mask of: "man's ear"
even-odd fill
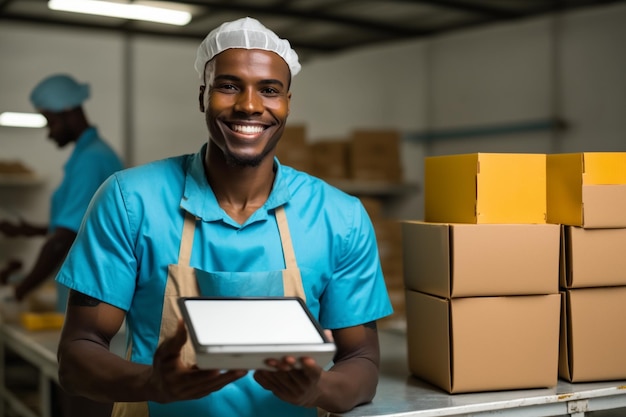
[[[204,113],[205,111],[204,100],[203,100],[206,87],[205,85],[200,85],[199,92],[199,106],[200,112]]]

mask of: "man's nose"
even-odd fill
[[[261,113],[263,112],[263,101],[258,92],[253,89],[249,88],[242,91],[238,96],[235,109],[236,111],[240,111],[248,114]]]

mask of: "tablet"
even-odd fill
[[[304,302],[299,297],[238,297],[234,298],[212,297],[181,297],[178,302],[195,350],[198,367],[204,369],[270,369],[265,364],[265,360],[270,358],[279,359],[285,356],[304,357],[313,357],[322,368],[328,365],[332,360],[336,350],[334,343],[328,340],[319,324],[311,314]]]

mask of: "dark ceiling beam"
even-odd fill
[[[9,6],[11,6],[9,5],[15,1],[16,0],[0,0],[0,13]]]
[[[396,24],[388,24],[369,20],[352,18],[345,16],[334,15],[310,10],[296,10],[274,5],[269,6],[265,5],[253,5],[249,4],[225,3],[220,1],[204,0],[182,0],[177,3],[210,8],[215,11],[237,11],[245,13],[265,15],[272,17],[281,16],[279,17],[298,18],[307,21],[316,21],[324,23],[333,23],[358,28],[365,31],[372,30],[379,32],[402,36],[420,35],[413,29],[402,27]]]
[[[90,30],[98,30],[126,34],[141,35],[170,38],[176,38],[198,40],[203,40],[207,33],[186,33],[175,31],[138,29],[134,27],[126,22],[120,25],[112,26],[113,25],[86,23],[53,19],[49,19],[14,13],[4,13],[0,15],[0,21],[4,20],[14,22],[18,22],[50,25],[65,28],[70,28]],[[312,42],[293,41],[291,44],[296,49],[301,48],[320,53],[324,53],[335,52],[345,48],[345,45],[325,45]]]
[[[484,5],[466,1],[458,0],[392,0],[397,2],[420,3],[427,4],[437,7],[458,10],[458,11],[467,12],[484,16],[497,19],[512,19],[522,17],[526,14],[509,9]]]

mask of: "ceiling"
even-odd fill
[[[194,13],[191,23],[182,27],[55,11],[47,9],[47,0],[0,0],[0,21],[56,26],[81,29],[114,31],[120,33],[202,40],[210,30],[223,22],[247,15],[257,18],[281,36],[287,38],[303,60],[315,55],[338,53],[354,48],[401,40],[422,38],[461,29],[500,22],[513,21],[543,15],[622,2],[626,0],[195,0],[173,1],[168,4],[172,7],[186,9]]]

